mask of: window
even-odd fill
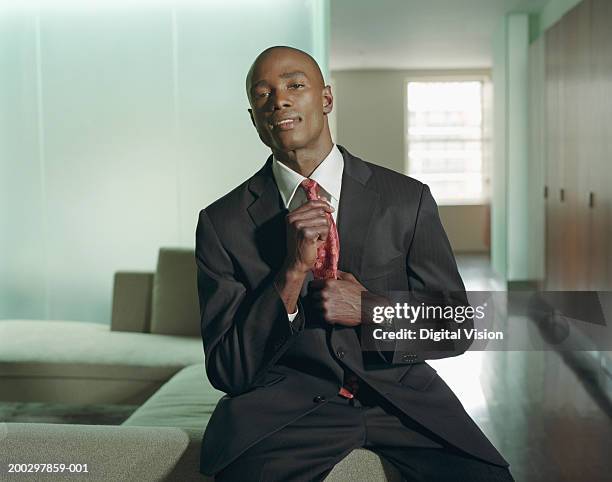
[[[483,136],[483,81],[479,80],[464,81],[408,81],[407,86],[407,130],[406,137],[408,174],[429,185],[432,193],[438,204],[463,204],[484,202],[486,178],[484,158],[488,143]]]

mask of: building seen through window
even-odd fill
[[[429,185],[434,197],[439,204],[459,204],[484,202],[486,196],[485,185],[484,153],[486,140],[483,136],[483,81],[408,81],[407,86],[407,128],[406,137],[408,174]]]

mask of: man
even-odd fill
[[[325,85],[318,65],[307,53],[288,47],[273,47],[262,52],[251,66],[246,83],[251,119],[261,139],[273,151],[263,168],[243,184],[200,212],[196,236],[196,255],[202,331],[207,373],[212,385],[228,394],[220,400],[204,433],[200,471],[219,480],[306,481],[321,479],[354,448],[365,447],[394,463],[408,480],[511,480],[507,464],[465,412],[460,403],[434,370],[415,353],[384,352],[386,362],[368,366],[360,346],[360,303],[363,290],[381,294],[387,290],[433,290],[464,291],[449,244],[438,217],[436,205],[426,185],[408,177],[358,159],[332,142],[327,117],[333,106],[331,87]]]

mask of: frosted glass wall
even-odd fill
[[[40,9],[21,7],[16,0],[0,7],[0,318],[34,318],[109,322],[113,273],[118,270],[154,270],[160,246],[193,247],[198,211],[248,177],[262,165],[269,153],[261,143],[248,117],[244,78],[252,60],[263,48],[278,44],[297,46],[313,54],[327,69],[328,7],[326,0],[283,1],[269,0],[166,2],[127,1],[78,6],[78,2],[46,1]]]

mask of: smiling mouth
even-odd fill
[[[297,122],[299,122],[300,118],[293,118],[289,119],[285,119],[269,124],[272,130],[279,131],[281,131],[292,130]]]

